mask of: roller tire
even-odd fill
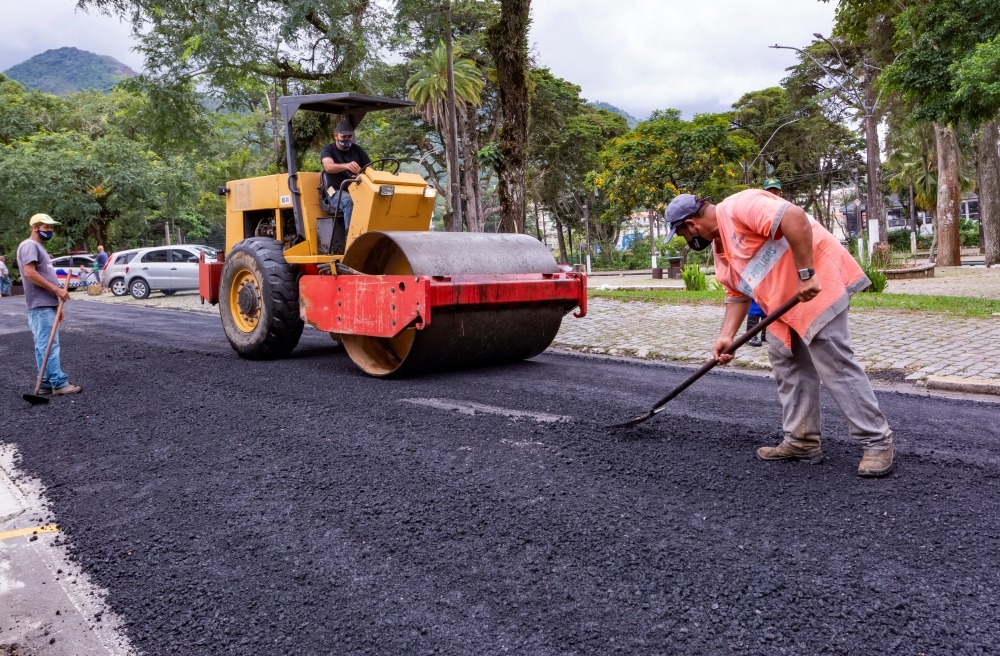
[[[299,314],[298,267],[285,263],[281,242],[266,238],[251,238],[238,243],[227,256],[222,271],[219,295],[220,312],[224,331],[233,349],[244,359],[263,360],[285,357],[296,347],[305,326]],[[240,301],[246,301],[249,296],[250,305],[241,308]]]

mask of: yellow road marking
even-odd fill
[[[31,535],[39,533],[44,533],[57,532],[59,529],[57,524],[50,524],[49,525],[38,527],[32,527],[8,531],[4,532],[0,532],[0,540]]]

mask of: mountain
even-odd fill
[[[599,102],[590,103],[594,108],[606,110],[619,115],[625,118],[628,126],[630,129],[635,128],[640,121],[626,111],[619,108],[608,103],[599,101]]]
[[[136,72],[112,57],[97,54],[71,47],[65,47],[46,51],[10,68],[4,72],[7,76],[19,82],[26,87],[57,95],[65,95],[84,89],[93,89],[105,92],[124,78],[136,76]]]

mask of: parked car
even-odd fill
[[[125,275],[126,265],[143,249],[137,248],[112,253],[109,257],[105,267],[102,272],[102,283],[116,296],[123,296],[128,293],[128,288],[125,282]]]
[[[199,283],[198,263],[202,252],[208,260],[215,257],[216,249],[207,246],[193,245],[178,245],[147,248],[137,252],[125,267],[125,285],[134,298],[141,299],[147,298],[152,291],[160,291],[166,295],[171,295],[179,290],[198,289]]]
[[[68,278],[68,289],[73,290],[86,287],[93,278],[95,260],[92,256],[84,254],[73,254],[55,258],[51,260],[61,287],[65,285]],[[81,267],[84,271],[81,277]]]

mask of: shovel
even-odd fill
[[[48,404],[49,400],[47,397],[39,395],[40,388],[51,350],[52,345],[62,318],[62,313],[64,301],[60,298],[54,323],[48,341],[45,353],[40,367],[33,394],[24,394],[23,399],[33,405]]]
[[[624,422],[607,426],[607,428],[627,428],[637,425],[650,419],[663,410],[667,403],[704,375],[718,364],[717,359],[713,358],[708,360],[693,374],[659,401],[646,413]],[[733,354],[739,348],[769,325],[782,316],[799,302],[798,296],[794,296],[763,319],[753,328],[736,339],[728,348],[724,350],[722,354]]]

